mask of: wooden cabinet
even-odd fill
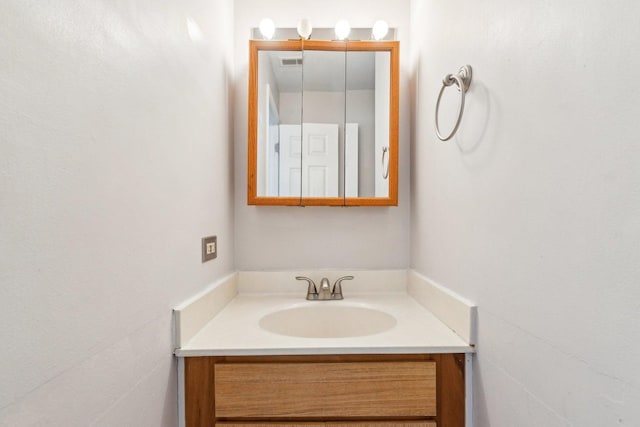
[[[406,416],[427,417],[436,415],[436,370],[434,361],[399,361],[395,363],[384,362],[318,363],[219,363],[214,367],[215,389],[214,398],[216,418],[324,418],[373,417],[401,417]]]
[[[407,422],[397,421],[395,422],[362,422],[340,423],[326,423],[325,425],[328,427],[436,427],[436,423],[432,421],[416,422]]]
[[[430,355],[354,355],[332,356],[251,356],[189,357],[185,359],[185,414],[187,427],[255,427],[259,426],[284,427],[464,427],[465,392],[464,387],[464,354],[434,354]]]
[[[325,423],[231,423],[219,422],[215,423],[216,427],[325,427]]]
[[[419,422],[405,422],[399,421],[395,422],[351,422],[303,423],[223,423],[217,422],[216,427],[436,427],[436,423],[431,421]]]

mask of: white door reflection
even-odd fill
[[[288,196],[317,197],[339,197],[340,193],[339,184],[339,153],[338,124],[322,123],[303,123],[303,125],[280,125],[279,160],[279,196]]]

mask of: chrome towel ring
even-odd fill
[[[439,139],[443,141],[446,141],[453,137],[457,130],[460,124],[464,109],[465,99],[465,94],[469,87],[472,79],[472,69],[470,65],[465,65],[460,68],[457,74],[447,74],[443,79],[443,85],[439,93],[437,100],[435,112],[435,119],[436,133]],[[457,120],[453,129],[447,137],[443,137],[439,129],[438,114],[441,98],[446,88],[453,85],[454,83],[461,94],[460,106]]]

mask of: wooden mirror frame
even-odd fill
[[[248,166],[247,205],[298,206],[398,206],[398,164],[399,94],[399,41],[328,41],[306,40],[296,40],[274,41],[250,40],[248,103]],[[389,189],[387,197],[305,197],[301,196],[289,197],[257,196],[258,115],[258,51],[305,51],[305,50],[328,51],[385,51],[390,52],[390,66],[389,147]]]

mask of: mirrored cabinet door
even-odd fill
[[[345,118],[345,50],[311,50],[305,49],[303,53],[303,59],[302,130],[303,134],[302,143],[302,203],[310,204],[319,199],[335,199],[336,203],[341,204],[344,197],[344,176],[345,160],[344,156]]]
[[[346,122],[357,126],[358,139],[345,147],[346,153],[357,153],[358,163],[357,183],[351,186],[357,193],[346,193],[345,205],[362,205],[393,206],[397,205],[398,139],[398,97],[399,77],[398,42],[365,42],[351,41],[348,46],[346,63]]]
[[[301,161],[302,95],[302,52],[293,50],[259,50],[257,54],[258,71],[256,75],[257,95],[255,130],[256,134],[255,155],[256,193],[257,197],[270,198],[282,198],[296,200],[301,197]]]
[[[347,167],[346,196],[352,198],[362,197],[369,198],[376,197],[385,198],[389,197],[389,138],[390,52],[360,51],[349,51],[347,55],[346,92],[346,113],[347,135],[354,135],[346,141],[345,156],[355,158],[357,167],[350,172]]]

